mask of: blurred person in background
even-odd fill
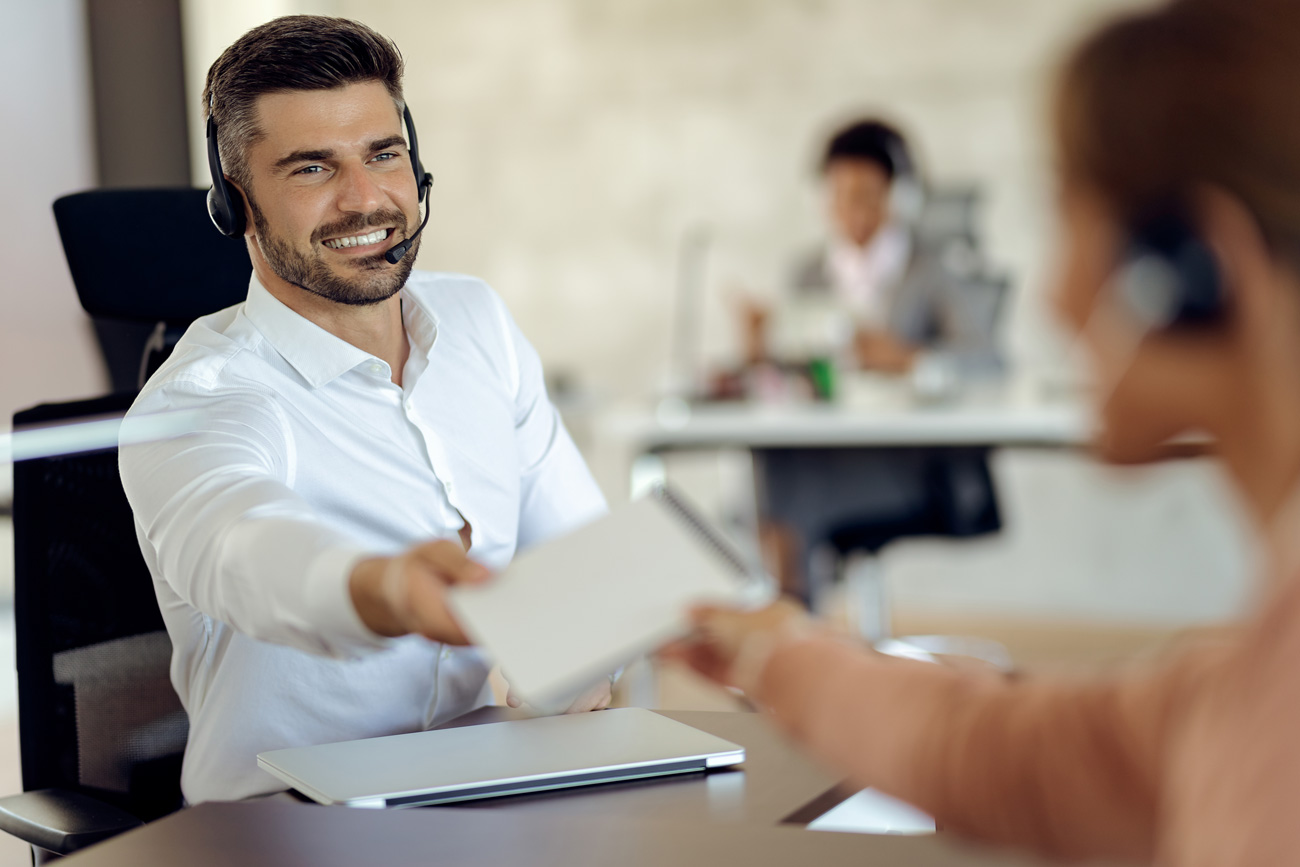
[[[821,397],[833,397],[837,366],[911,377],[919,389],[924,367],[947,387],[956,387],[960,378],[1000,371],[994,323],[972,303],[983,286],[950,268],[953,237],[924,237],[916,226],[923,186],[904,138],[894,127],[878,119],[861,119],[840,130],[828,141],[820,163],[831,230],[828,242],[798,262],[788,295],[775,310],[748,300],[741,303],[747,369],[760,384],[782,363],[821,357]],[[970,537],[998,531],[1001,525],[986,448],[880,448],[792,449],[770,448],[754,451],[760,539],[766,563],[786,592],[811,603],[833,579],[834,557],[819,556],[836,528],[848,525],[922,526],[931,535]],[[771,340],[773,331],[784,332],[785,340]]]
[[[747,363],[757,364],[782,354],[773,344],[771,331],[785,319],[796,318],[802,307],[839,314],[817,337],[827,342],[841,364],[891,374],[910,373],[923,353],[950,356],[955,368],[996,366],[993,330],[968,308],[961,280],[944,261],[945,244],[923,238],[915,231],[916,209],[923,195],[922,184],[905,138],[892,126],[875,118],[861,119],[839,130],[826,144],[820,165],[830,232],[826,243],[797,261],[786,297],[775,310],[749,299],[741,302],[742,339]]]
[[[768,709],[778,726],[857,784],[873,786],[930,812],[942,826],[974,837],[1067,858],[1108,857],[1172,865],[1280,865],[1300,862],[1300,738],[1300,450],[1300,120],[1294,88],[1300,73],[1300,5],[1287,0],[1184,0],[1112,23],[1086,41],[1067,63],[1055,100],[1063,235],[1057,306],[1087,349],[1098,382],[1097,409],[1105,428],[1098,447],[1112,462],[1137,463],[1157,459],[1170,438],[1193,429],[1207,432],[1265,548],[1265,578],[1252,611],[1234,629],[1190,640],[1158,659],[1094,678],[1002,677],[889,658],[827,634],[789,603],[750,613],[712,609],[697,611],[698,636],[672,651],[718,682],[736,685]]]

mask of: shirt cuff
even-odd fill
[[[304,590],[304,599],[308,621],[324,642],[324,652],[337,657],[352,657],[390,646],[393,640],[375,633],[364,624],[352,601],[349,585],[350,577],[357,564],[363,560],[376,556],[374,552],[351,547],[328,548],[315,557],[308,568]]]

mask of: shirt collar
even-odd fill
[[[255,275],[251,277],[244,313],[271,345],[314,388],[320,387],[362,363],[371,360],[373,356],[330,333],[286,306],[265,289]]]
[[[880,267],[888,267],[906,262],[911,250],[911,237],[906,228],[896,223],[889,223],[882,227],[865,246],[860,246],[850,241],[837,232],[833,233],[829,244],[831,257],[838,259],[857,262],[876,264]]]
[[[252,274],[244,313],[278,353],[296,369],[313,388],[318,388],[360,364],[375,359],[372,355],[330,333],[289,308],[271,294]],[[414,349],[421,355],[420,372],[426,364],[438,332],[438,318],[404,287],[401,291],[404,326]]]
[[[416,295],[410,291],[409,284],[401,292],[404,327],[412,344],[412,349],[418,348],[427,356],[431,351],[439,330],[439,320],[432,310],[428,309]]]

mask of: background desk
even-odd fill
[[[824,797],[835,781],[786,744],[758,714],[665,711],[665,715],[743,744],[748,756],[741,770],[632,782],[416,810],[360,810],[289,802],[276,798],[250,802],[205,804],[183,811],[71,857],[68,867],[127,867],[236,865],[240,867],[327,867],[368,864],[407,865],[424,864],[500,867],[507,865],[710,865],[893,865],[897,867],[1011,867],[1035,862],[962,847],[940,835],[904,838],[807,831],[782,819],[812,819],[802,808],[818,798],[827,809],[837,798]],[[506,713],[493,707],[452,723],[469,724],[500,719]]]
[[[784,448],[954,446],[1074,447],[1087,445],[1092,431],[1086,407],[1078,394],[1065,392],[1027,374],[996,381],[974,383],[948,400],[930,402],[918,398],[906,383],[862,374],[847,386],[841,400],[834,403],[757,404],[740,402],[690,405],[673,401],[663,403],[657,408],[623,408],[609,411],[597,420],[597,433],[606,443],[630,456],[698,448]]]

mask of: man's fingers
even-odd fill
[[[412,631],[417,631],[431,639],[455,645],[465,645],[470,643],[460,626],[452,616],[446,601],[446,585],[429,573],[426,569],[420,568],[411,576],[406,595],[408,610],[416,626]]]
[[[486,567],[470,559],[458,544],[449,540],[439,540],[418,547],[411,552],[416,562],[433,572],[435,577],[447,584],[472,584],[481,582],[487,579],[491,573]]]

